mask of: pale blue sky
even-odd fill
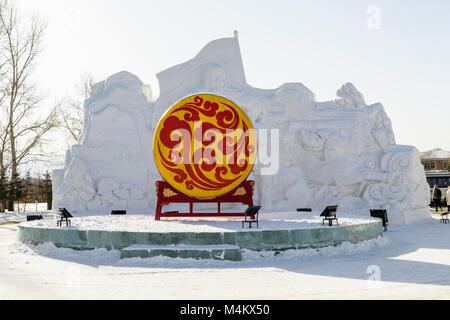
[[[315,93],[319,100],[334,100],[336,91],[346,82],[352,82],[364,95],[367,103],[381,102],[392,121],[398,143],[414,145],[422,151],[438,147],[450,150],[450,140],[448,131],[450,116],[450,104],[447,99],[450,91],[450,1],[406,1],[402,0],[378,1],[311,1],[224,1],[64,0],[17,0],[22,8],[36,12],[47,20],[48,24],[44,48],[38,68],[37,79],[52,101],[73,91],[74,85],[84,72],[90,71],[98,81],[114,73],[124,70],[132,72],[151,85],[154,92],[158,92],[155,74],[167,68],[192,58],[205,45],[214,39],[233,36],[233,30],[238,30],[244,66],[248,83],[259,88],[275,88],[285,82],[302,82]],[[366,22],[371,16],[366,10],[373,5],[380,9],[380,29],[370,29]]]

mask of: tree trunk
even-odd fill
[[[52,210],[52,191],[48,192],[47,193],[47,197],[46,195],[47,201],[47,210]]]
[[[9,211],[13,212],[14,210],[14,199],[12,191],[11,193],[10,191],[9,196],[7,203],[7,207],[8,211]]]
[[[8,211],[14,211],[14,195],[13,190],[15,183],[17,168],[17,160],[15,139],[14,130],[14,117],[13,119],[14,111],[14,101],[16,89],[15,82],[13,82],[11,98],[9,104],[9,136],[10,142],[11,164],[11,168],[10,189],[8,203]],[[13,78],[15,81],[15,74]]]

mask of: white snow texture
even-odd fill
[[[112,208],[152,213],[156,204],[155,181],[162,180],[153,161],[152,151],[153,133],[162,114],[177,101],[189,95],[207,92],[223,96],[233,101],[246,112],[256,129],[279,129],[279,169],[276,175],[260,175],[265,166],[258,162],[249,178],[256,181],[254,202],[263,206],[264,211],[294,210],[298,207],[311,207],[321,209],[328,205],[339,205],[339,211],[367,216],[369,208],[387,208],[391,223],[409,224],[429,217],[429,187],[415,147],[396,145],[391,122],[381,104],[366,105],[363,95],[350,83],[344,84],[337,92],[337,100],[322,102],[316,101],[313,93],[301,83],[285,83],[278,88],[269,90],[255,88],[246,83],[237,34],[233,37],[215,40],[206,45],[195,58],[157,74],[160,86],[160,97],[153,102],[150,87],[142,83],[139,78],[128,72],[120,72],[95,85],[90,98],[85,101],[85,115],[84,128],[77,144],[67,151],[65,169],[53,170],[54,208],[63,207],[74,213],[108,213]]]

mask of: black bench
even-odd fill
[[[112,210],[111,213],[111,215],[126,215],[126,210]]]
[[[312,208],[297,208],[297,212],[312,212]]]
[[[41,219],[43,219],[42,215],[27,215],[27,221],[43,220]]]
[[[58,208],[61,219],[57,221],[57,226],[61,227],[63,222],[67,223],[66,224],[66,226],[71,225],[71,222],[69,218],[70,218],[74,217],[64,208]]]
[[[441,214],[441,218],[440,222],[443,223],[449,223],[449,221],[448,216],[449,212],[445,212]]]
[[[258,217],[259,215],[259,211],[261,207],[262,206],[249,206],[244,213],[244,220],[242,220],[242,228],[244,228],[244,224],[247,223],[249,224],[249,228],[253,227],[252,226],[252,223],[256,223],[258,229],[259,227]]]
[[[382,219],[383,223],[384,231],[387,231],[387,226],[389,225],[387,211],[386,209],[371,209],[370,212],[370,216]]]
[[[326,220],[327,222],[328,220],[329,226],[330,226],[334,225],[333,224],[334,219],[335,220],[337,225],[339,225],[338,220],[337,216],[336,218],[336,213],[338,206],[336,205],[332,206],[327,206],[321,214],[320,216],[325,218],[323,220],[323,226]]]

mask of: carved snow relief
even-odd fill
[[[232,38],[215,40],[208,44],[193,59],[157,74],[160,86],[160,95],[156,101],[150,101],[151,89],[129,72],[121,72],[96,85],[91,96],[85,103],[85,126],[78,145],[73,146],[67,154],[65,170],[55,170],[54,198],[55,208],[64,206],[75,212],[102,213],[114,208],[148,212],[154,212],[155,202],[154,182],[161,179],[152,159],[152,141],[154,129],[163,113],[177,101],[191,94],[207,92],[223,96],[240,106],[248,115],[256,129],[267,129],[270,138],[270,128],[279,130],[279,141],[269,141],[269,144],[279,143],[279,168],[274,175],[262,175],[266,164],[257,163],[250,178],[256,181],[254,203],[262,205],[265,211],[282,211],[309,206],[319,210],[329,205],[339,205],[339,210],[367,216],[369,208],[387,208],[391,223],[409,223],[429,217],[429,189],[416,147],[396,145],[391,121],[380,103],[367,105],[363,96],[352,83],[345,83],[337,92],[337,99],[329,101],[316,101],[313,93],[301,83],[286,83],[275,89],[258,89],[247,84],[241,58],[237,34]]]

